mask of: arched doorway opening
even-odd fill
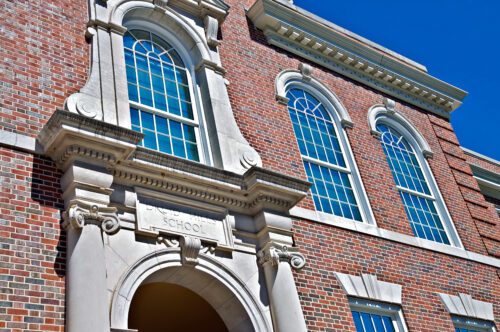
[[[182,265],[179,248],[169,248],[155,251],[139,259],[123,276],[117,285],[113,297],[111,309],[111,331],[134,331],[129,324],[133,301],[137,292],[144,286],[157,283],[173,285],[187,289],[207,302],[220,318],[229,332],[257,332],[272,331],[269,312],[264,311],[242,280],[237,277],[227,267],[208,255],[200,254],[198,265],[187,267]],[[163,324],[165,328],[159,331],[177,331],[168,327],[168,320],[163,319]],[[178,301],[173,296],[168,298],[171,304],[181,307]],[[196,319],[196,314],[187,306],[186,311],[191,312],[191,319]],[[204,328],[197,331],[210,331]]]
[[[196,332],[202,331],[221,332],[228,332],[227,328],[215,309],[205,300],[201,296],[186,288],[175,284],[155,282],[140,286],[133,297],[129,313],[129,328],[136,329],[140,332],[152,332],[173,331]]]

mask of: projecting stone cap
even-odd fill
[[[43,147],[44,154],[50,157],[64,170],[70,162],[77,159],[96,164],[114,164],[121,160],[127,159],[136,148],[137,143],[142,140],[143,134],[124,128],[63,110],[57,110],[52,116],[43,128],[39,135],[38,140]]]
[[[473,299],[471,295],[461,293],[457,296],[450,295],[446,294],[438,293],[447,310],[451,314],[468,317],[491,321],[495,321],[493,306],[491,303],[475,300]]]
[[[347,295],[350,296],[369,299],[378,301],[398,304],[402,304],[402,286],[397,284],[390,283],[377,280],[377,275],[363,274],[360,277],[336,272],[335,274]]]

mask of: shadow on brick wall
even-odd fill
[[[39,204],[39,210],[29,212],[39,215],[42,237],[40,242],[44,244],[44,251],[47,252],[47,256],[53,256],[53,265],[55,273],[60,277],[65,277],[66,241],[66,235],[62,225],[62,213],[64,210],[60,181],[62,174],[57,168],[54,162],[48,158],[40,156],[33,156],[31,199]]]

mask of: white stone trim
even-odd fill
[[[413,124],[395,109],[389,107],[392,101],[385,99],[385,105],[375,105],[370,108],[368,112],[368,121],[371,132],[375,137],[379,138],[380,134],[376,129],[376,124],[383,123],[395,129],[407,140],[414,150],[420,166],[436,205],[436,209],[443,223],[444,229],[449,238],[451,245],[463,249],[463,245],[454,224],[429,165],[426,159],[433,155],[432,150],[422,134],[416,128]]]
[[[35,138],[25,135],[0,129],[0,145],[6,146],[12,148],[18,149],[27,152],[35,154],[43,154],[43,149],[41,145],[39,145]]]
[[[195,288],[195,292],[203,291],[206,302],[217,301],[217,291],[222,291],[226,293],[226,298],[233,303],[232,310],[224,310],[225,306],[220,304],[215,308],[230,331],[244,330],[262,332],[272,331],[263,308],[262,309],[243,281],[233,274],[227,267],[208,255],[200,254],[198,266],[188,268],[193,269],[190,275],[194,277],[196,272],[206,275],[214,280],[211,285],[200,290]],[[128,329],[128,315],[132,299],[139,286],[155,273],[164,270],[181,266],[181,256],[178,248],[170,248],[156,251],[140,259],[124,273],[113,293],[110,313],[112,329]],[[172,282],[188,288],[197,287],[195,282],[181,278],[168,278],[168,272],[162,280],[166,282]]]
[[[402,303],[402,286],[397,284],[380,281],[378,280],[376,275],[364,274],[360,276],[356,276],[335,272],[337,278],[347,295],[350,296],[384,302],[393,303],[401,305]]]
[[[423,108],[444,117],[449,117],[451,112],[459,106],[467,93],[428,74],[423,66],[416,63],[372,43],[341,28],[323,20],[285,1],[267,0],[258,0],[247,10],[247,15],[257,28],[263,30],[269,44],[274,45],[378,90]]]
[[[475,318],[490,321],[495,321],[495,318],[493,308],[493,304],[486,302],[474,300],[471,295],[467,294],[459,293],[458,296],[451,295],[447,294],[439,293],[438,294],[446,308],[449,313],[452,314],[467,317]]]
[[[352,231],[411,246],[461,258],[478,263],[488,265],[496,268],[500,268],[500,259],[465,250],[461,248],[446,245],[432,241],[380,228],[376,226],[363,223],[335,217],[335,216],[303,208],[295,207],[289,211],[291,217],[317,222],[328,225]]]
[[[382,104],[375,105],[370,108],[367,115],[368,117],[368,121],[372,135],[379,137],[380,135],[376,128],[377,122],[384,119],[388,119],[391,124],[396,122],[404,127],[407,131],[411,133],[411,136],[417,144],[421,152],[427,157],[432,157],[433,153],[431,148],[425,139],[419,131],[415,129],[414,125],[403,115],[399,112],[393,108],[392,109],[387,106],[389,104],[391,104],[392,100],[386,98],[385,101],[386,105],[380,105]]]
[[[353,123],[348,113],[338,97],[324,84],[320,81],[311,76],[304,75],[303,71],[295,70],[285,70],[278,74],[275,80],[276,100],[286,105],[288,101],[286,93],[290,85],[298,85],[301,87],[306,88],[309,86],[316,90],[328,100],[330,104],[332,104],[340,119],[340,123],[345,127],[352,127]]]
[[[497,330],[495,327],[493,322],[488,321],[478,320],[473,318],[457,316],[452,316],[453,323],[455,328],[463,328],[480,332],[496,332]]]

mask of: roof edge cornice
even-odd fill
[[[389,50],[381,51],[382,47],[361,38],[321,19],[287,2],[280,0],[258,0],[247,10],[247,15],[257,28],[261,29],[266,37],[268,43],[288,51],[394,97],[434,113],[445,118],[449,118],[452,111],[460,106],[467,93],[460,89],[438,79],[428,74],[424,67]]]

